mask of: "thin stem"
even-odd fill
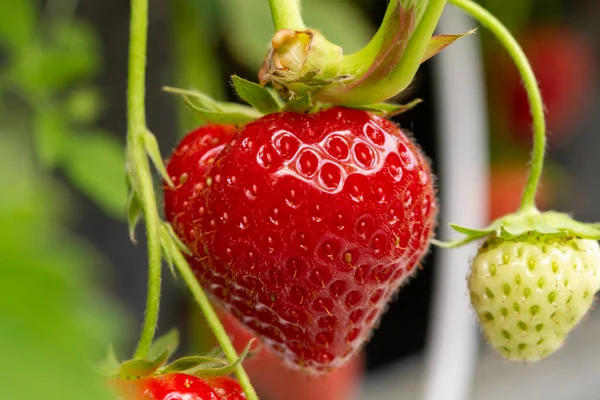
[[[147,230],[149,261],[149,279],[146,312],[141,338],[135,353],[135,358],[145,358],[154,337],[159,313],[161,278],[160,218],[157,209],[153,182],[143,136],[147,132],[145,114],[145,80],[148,0],[132,0],[131,19],[128,101],[128,155],[133,165],[132,176],[136,183],[141,199]],[[201,309],[210,327],[230,362],[236,361],[238,356],[225,330],[185,259],[179,251],[174,251],[173,257],[180,272]],[[259,400],[243,367],[239,365],[236,369],[236,375],[249,400]]]
[[[300,0],[269,0],[274,26],[276,31],[283,29],[289,29],[299,31],[306,30],[301,14]]]
[[[135,167],[135,174],[139,185],[139,189],[145,221],[148,246],[148,288],[146,310],[140,340],[134,354],[135,358],[145,358],[152,343],[158,322],[161,284],[161,254],[159,230],[159,223],[153,182],[149,164],[141,136],[146,129],[145,108],[145,75],[146,59],[148,0],[131,0],[131,15],[129,61],[128,92],[127,104],[128,110],[128,149]]]
[[[451,3],[465,11],[493,33],[510,54],[522,77],[529,100],[533,121],[534,141],[528,180],[523,195],[519,211],[528,212],[536,210],[535,197],[543,169],[546,141],[546,128],[543,102],[536,78],[529,62],[521,47],[502,23],[485,9],[470,0],[447,0]]]
[[[134,150],[134,162],[138,171],[143,212],[145,220],[148,249],[148,284],[146,306],[146,310],[140,340],[134,354],[135,358],[146,358],[149,349],[154,338],[159,316],[161,285],[161,252],[159,232],[159,222],[152,178],[149,164],[146,153],[140,147],[139,151]]]
[[[174,262],[200,308],[207,322],[229,362],[234,362],[238,359],[238,355],[226,332],[210,302],[197,280],[188,263],[179,251],[175,251],[173,255]],[[244,391],[248,400],[259,400],[246,372],[240,363],[234,372],[241,387]]]

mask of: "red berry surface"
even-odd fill
[[[213,137],[226,138],[226,133],[213,130],[192,133],[175,152],[167,168],[177,187],[165,192],[166,217],[195,255],[189,259],[200,282],[218,298],[224,306],[253,331],[291,366],[318,373],[340,366],[354,354],[368,337],[390,298],[410,275],[427,250],[435,223],[436,205],[433,181],[428,164],[418,147],[397,127],[387,120],[363,111],[340,108],[333,108],[313,114],[281,113],[268,115],[245,126],[225,148],[196,145],[196,140],[208,144]]]
[[[246,399],[245,395],[237,382],[229,377],[223,377],[204,379],[181,373],[173,373],[164,375],[144,377],[137,379],[118,379],[112,383],[121,395],[123,400],[242,400]]]
[[[361,387],[364,370],[364,361],[363,352],[359,352],[341,367],[334,370],[327,374],[317,376],[307,375],[301,371],[282,367],[282,360],[266,345],[253,346],[253,356],[244,361],[244,369],[248,374],[253,385],[261,399],[304,400],[310,399],[327,400],[345,400],[356,399]],[[217,311],[221,320],[237,351],[242,352],[254,335],[231,314],[218,307]],[[219,345],[215,341],[214,345]]]

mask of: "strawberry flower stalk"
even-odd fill
[[[533,122],[534,146],[528,180],[524,191],[520,208],[515,213],[500,217],[485,229],[472,229],[456,225],[450,225],[464,238],[451,242],[435,242],[438,246],[452,248],[480,239],[485,240],[473,262],[468,282],[471,301],[488,342],[501,354],[510,360],[535,361],[548,356],[560,348],[567,335],[591,307],[595,294],[600,288],[600,248],[597,241],[600,237],[600,225],[581,223],[564,214],[552,211],[542,213],[535,206],[535,196],[543,168],[546,138],[546,126],[542,98],[534,74],[522,49],[504,26],[493,16],[484,9],[470,0],[448,0],[465,11],[494,33],[507,50],[521,73],[529,99]]]

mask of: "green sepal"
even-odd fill
[[[127,175],[128,196],[126,204],[126,212],[128,224],[130,240],[134,243],[138,243],[135,237],[135,231],[138,224],[143,214],[143,208],[141,200],[138,195],[132,184],[130,174]]]
[[[493,234],[503,239],[508,240],[515,239],[531,233],[536,233],[548,236],[572,237],[584,239],[600,240],[600,225],[594,223],[590,224],[577,221],[567,214],[550,211],[542,213],[536,210],[532,211],[520,212],[507,215],[496,220],[486,228],[482,229],[473,229],[454,224],[449,224],[455,231],[464,235],[466,237],[452,241],[445,242],[434,240],[432,242],[435,246],[446,248],[455,248],[487,236]]]
[[[600,230],[593,224],[583,223],[575,220],[568,214],[550,211],[545,213],[512,214],[503,219],[501,229],[500,236],[507,238],[516,237],[531,232],[535,232],[547,235],[572,236],[583,239],[587,239],[600,240]]]
[[[231,78],[235,90],[239,97],[264,115],[278,112],[282,109],[283,103],[280,97],[273,91],[268,88],[242,78],[234,74]]]
[[[187,90],[168,87],[163,87],[165,91],[181,95],[188,105],[197,112],[201,119],[207,122],[214,123],[225,124],[242,125],[253,121],[263,116],[263,114],[254,108],[231,102],[219,102],[200,92],[192,90]]]
[[[118,370],[118,375],[126,377],[138,377],[151,375],[156,372],[167,359],[170,351],[166,350],[153,360],[145,359],[135,359],[124,361],[120,366]]]
[[[390,117],[406,112],[412,109],[419,104],[422,103],[422,99],[416,99],[406,104],[380,103],[373,104],[361,106],[351,106],[350,108],[367,111],[375,113],[384,115]]]
[[[114,348],[111,343],[108,348],[106,357],[97,365],[96,369],[100,375],[105,376],[113,376],[119,369],[120,364],[115,352]]]
[[[244,350],[237,359],[233,362],[229,364],[224,365],[220,367],[206,368],[200,368],[195,370],[192,374],[199,377],[213,377],[218,376],[229,375],[235,372],[236,368],[246,359],[250,350],[252,346],[255,341],[255,338],[251,338]]]
[[[156,359],[166,352],[167,352],[167,358],[171,356],[178,349],[179,345],[180,336],[178,330],[175,328],[173,328],[155,340],[150,347],[148,353],[148,358],[152,359]]]
[[[175,186],[168,174],[161,155],[158,143],[155,136],[149,131],[145,130],[141,136],[145,149],[149,157],[153,163],[156,169],[161,175],[164,181],[172,188]]]
[[[161,373],[185,372],[189,374],[201,377],[220,376],[228,375],[232,374],[239,365],[245,360],[252,345],[255,339],[252,338],[240,356],[233,362],[229,363],[225,360],[211,356],[190,356],[181,358],[160,369]]]
[[[212,357],[204,356],[186,356],[188,357],[183,357],[175,361],[161,369],[161,373],[185,372],[193,370],[197,368],[221,368],[230,364],[221,359]]]
[[[474,29],[462,34],[445,34],[433,36],[430,40],[421,61],[422,63],[428,60],[456,41],[464,37],[472,34],[476,32],[476,29]]]
[[[313,107],[312,100],[310,94],[305,96],[297,97],[288,101],[284,106],[283,111],[289,111],[303,113],[307,112]]]
[[[169,223],[163,222],[160,228],[160,239],[163,255],[173,277],[177,279],[177,276],[174,265],[174,253],[178,251],[191,256],[191,252],[179,238],[174,231],[172,227]]]

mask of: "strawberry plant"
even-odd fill
[[[130,65],[128,158],[129,214],[132,230],[139,215],[145,216],[150,258],[150,280],[146,320],[136,357],[145,358],[157,319],[161,250],[167,260],[175,265],[196,297],[230,363],[238,358],[203,290],[202,286],[290,367],[318,375],[342,366],[364,344],[393,294],[410,277],[430,245],[437,209],[432,177],[426,158],[406,133],[385,118],[414,107],[418,100],[404,106],[385,102],[408,87],[421,63],[464,35],[431,36],[446,2],[391,1],[380,29],[363,49],[349,55],[319,32],[305,27],[297,0],[269,1],[276,29],[256,84],[233,75],[232,82],[237,94],[247,105],[217,101],[195,90],[165,89],[182,97],[207,125],[188,134],[175,150],[166,167],[162,163],[155,140],[145,125],[143,102],[143,69],[147,5],[144,0],[134,0]],[[498,219],[486,231],[456,227],[468,238],[440,246],[456,246],[491,235],[474,263],[470,285],[473,303],[481,318],[499,310],[482,310],[477,297],[494,298],[488,285],[481,296],[478,270],[492,262],[485,252],[511,240],[541,247],[543,242],[564,250],[567,243],[593,253],[596,227],[572,221],[567,215],[537,212],[533,200],[542,167],[545,132],[541,98],[530,67],[519,45],[493,16],[468,0],[451,1],[475,17],[502,40],[524,77],[535,121],[534,160],[521,211]],[[147,155],[162,175],[167,225],[159,220]],[[235,372],[249,399],[255,393],[241,364]],[[584,263],[583,269],[595,274],[595,257],[578,262],[576,252],[570,261]],[[504,355],[513,358],[531,342],[519,342]],[[548,347],[533,353],[547,355],[556,348],[548,337]],[[487,337],[497,348],[497,336],[483,324]],[[566,315],[573,325],[581,318],[581,312]],[[539,318],[558,316],[544,309]],[[495,331],[515,333],[504,328],[508,318]],[[597,291],[593,284],[585,291]]]
[[[554,353],[589,308],[600,285],[600,225],[579,223],[563,213],[538,211],[534,199],[543,168],[546,130],[542,100],[532,69],[519,45],[497,19],[471,0],[449,0],[491,30],[508,50],[523,78],[533,119],[534,143],[531,168],[520,208],[481,230],[452,225],[464,238],[446,244],[433,239],[438,208],[433,175],[427,158],[410,132],[392,123],[391,118],[416,106],[420,100],[399,105],[388,101],[408,89],[422,63],[469,33],[432,36],[447,0],[390,0],[382,24],[367,45],[348,55],[321,32],[305,26],[298,0],[269,0],[275,30],[256,83],[234,76],[230,82],[243,103],[218,101],[196,90],[165,88],[181,97],[205,124],[186,135],[165,165],[157,142],[146,123],[145,88],[148,0],[132,0],[127,101],[127,138],[124,167],[128,196],[126,208],[131,238],[135,242],[137,222],[144,220],[148,254],[148,292],[141,336],[131,359],[121,361],[111,351],[100,365],[101,375],[115,394],[129,400],[183,397],[197,400],[258,399],[244,364],[255,336],[262,345],[270,366],[285,364],[295,376],[355,371],[360,349],[368,339],[395,293],[414,276],[431,243],[444,247],[456,247],[475,240],[484,240],[473,262],[468,282],[471,301],[488,342],[508,359],[534,361]],[[20,319],[37,313],[32,301],[14,312],[0,301],[10,318],[3,318],[0,343],[16,343],[37,330],[54,338],[56,351],[71,347],[64,357],[27,343],[17,348],[46,376],[54,358],[68,361],[60,371],[71,371],[73,378],[84,369],[81,355],[92,360],[98,342],[106,342],[103,310],[81,320],[90,324],[72,325],[67,313],[81,315],[93,290],[87,290],[85,277],[71,282],[69,271],[36,268],[36,247],[55,247],[57,231],[36,232],[25,225],[11,224],[13,234],[46,239],[18,249],[34,273],[15,269],[0,284],[1,291],[36,299],[47,307],[50,320]],[[72,125],[57,117],[67,112],[54,102],[54,89],[86,75],[91,61],[74,56],[84,47],[85,28],[74,35],[57,28],[48,30],[57,44],[45,53],[42,42],[33,41],[38,51],[16,56],[12,76],[33,106],[42,134],[36,141],[40,160],[63,171],[109,210],[121,201],[105,198],[96,177],[115,165],[108,160],[100,172],[90,174],[84,159],[113,154],[93,133],[85,139],[69,134],[71,125],[83,128],[95,118],[94,107],[68,108],[77,117]],[[159,313],[163,260],[172,274],[184,280],[220,347],[216,353],[172,358],[178,339],[175,330],[155,340]],[[81,373],[82,379],[69,386],[70,398],[102,398],[102,388],[91,374]],[[57,67],[55,76],[40,74],[39,66],[52,67],[67,60],[73,64],[69,74]],[[72,94],[79,100],[65,104],[94,104],[90,90]],[[8,46],[18,53],[19,40],[31,33],[23,29]],[[241,332],[242,343],[230,340],[232,331]],[[37,387],[30,387],[30,398],[42,397]],[[47,274],[56,285],[40,285]],[[62,264],[61,251],[55,250],[56,264]],[[157,198],[157,188],[162,192],[165,209]],[[152,165],[163,183],[158,188]],[[213,302],[225,309],[219,315]],[[18,210],[18,201],[8,204]]]

